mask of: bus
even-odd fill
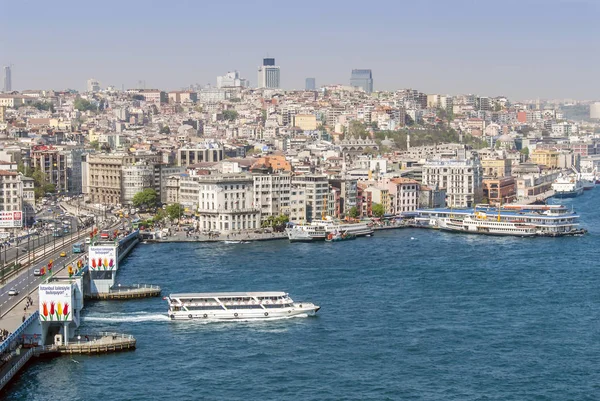
[[[72,245],[72,253],[74,254],[79,253],[83,253],[85,250],[85,245],[82,243],[79,242]]]
[[[60,228],[57,228],[53,229],[53,234],[52,232],[53,237],[62,237],[63,235],[63,230],[60,229]]]

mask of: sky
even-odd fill
[[[257,69],[263,57],[274,57],[281,68],[281,84],[283,89],[303,89],[305,77],[315,77],[317,85],[348,84],[352,68],[372,69],[375,90],[417,89],[427,93],[452,94],[473,93],[484,96],[507,96],[514,100],[535,99],[600,99],[600,0],[362,0],[319,0],[171,1],[106,0],[99,2],[60,0],[0,0],[0,65],[12,64],[13,89],[85,89],[87,79],[95,78],[104,86],[135,88],[142,79],[148,88],[174,90],[194,84],[216,84],[216,76],[236,69],[253,84],[257,85]]]

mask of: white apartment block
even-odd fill
[[[121,199],[123,204],[131,204],[135,195],[147,188],[154,188],[154,165],[150,164],[137,164],[135,165],[128,165],[122,166],[122,173],[121,182],[122,188]]]
[[[290,208],[289,221],[295,223],[299,224],[303,224],[307,222],[306,211],[306,197],[304,188],[292,186],[290,192]]]
[[[482,169],[480,161],[477,159],[455,160],[432,160],[428,161],[423,165],[422,180],[423,185],[432,186],[437,186],[446,190],[446,202],[448,207],[465,208],[472,207],[482,199]]]
[[[199,188],[199,203],[198,212],[200,229],[217,231],[227,233],[239,230],[256,229],[261,227],[261,213],[259,208],[253,206],[254,189],[254,181],[252,176],[248,174],[220,174],[216,175],[199,176],[198,182]]]
[[[197,210],[199,205],[200,189],[198,181],[205,176],[189,175],[182,175],[178,183],[178,200],[181,205],[191,210]],[[171,195],[171,199],[175,196]]]
[[[277,216],[284,214],[289,216],[290,212],[290,203],[291,173],[280,173],[278,174],[257,174],[253,175],[254,183],[254,202],[253,206],[260,209],[262,221],[266,220],[270,216]]]
[[[326,175],[310,174],[300,175],[292,177],[292,186],[304,190],[305,194],[305,201],[306,217],[307,221],[318,220],[328,213],[329,187],[328,179]]]

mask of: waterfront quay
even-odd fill
[[[120,239],[117,244],[113,242],[103,243],[94,238],[87,254],[75,254],[62,258],[61,263],[57,263],[53,270],[42,276],[33,276],[29,270],[12,280],[3,287],[0,303],[7,306],[1,310],[0,325],[0,389],[9,382],[32,357],[66,354],[85,354],[123,351],[136,349],[136,340],[132,335],[111,332],[87,333],[79,331],[81,320],[80,313],[84,306],[84,299],[121,299],[142,298],[160,295],[160,287],[152,285],[115,285],[118,264],[139,243],[138,232],[134,232]],[[70,241],[50,255],[58,260],[69,251]],[[8,288],[19,288],[18,296],[8,296]],[[35,266],[38,270],[44,268],[46,260]],[[24,281],[24,286],[16,286]],[[3,302],[3,298],[9,298]]]

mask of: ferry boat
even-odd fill
[[[446,221],[441,219],[463,220],[469,218],[476,220],[516,223],[534,226],[537,236],[552,236],[579,235],[586,231],[579,228],[579,215],[572,210],[562,205],[529,205],[507,204],[499,208],[488,205],[478,205],[473,209],[422,209],[417,211],[420,226],[425,227],[442,229],[439,225]]]
[[[463,219],[445,218],[438,219],[438,226],[441,230],[480,234],[489,235],[512,236],[528,237],[538,235],[536,227],[532,225],[519,222],[510,222],[496,221],[478,218],[469,217]]]
[[[213,320],[262,320],[303,315],[315,315],[321,308],[309,302],[294,302],[286,292],[224,292],[222,293],[190,293],[172,294],[164,298],[169,303],[168,316],[171,320],[190,320],[194,319]]]
[[[579,174],[579,177],[582,182],[584,191],[585,190],[590,190],[594,188],[597,182],[597,178],[595,173],[593,172],[585,172]]]
[[[552,184],[552,188],[555,192],[554,197],[559,198],[567,198],[579,196],[583,193],[584,187],[582,181],[576,176],[572,175],[568,176],[564,175],[559,175]]]
[[[357,237],[363,236],[372,235],[374,231],[370,226],[365,223],[346,223],[334,220],[330,217],[320,220],[313,220],[310,224],[304,225],[288,225],[286,232],[288,238],[291,242],[314,241],[325,240],[329,233],[344,232],[351,234]]]

